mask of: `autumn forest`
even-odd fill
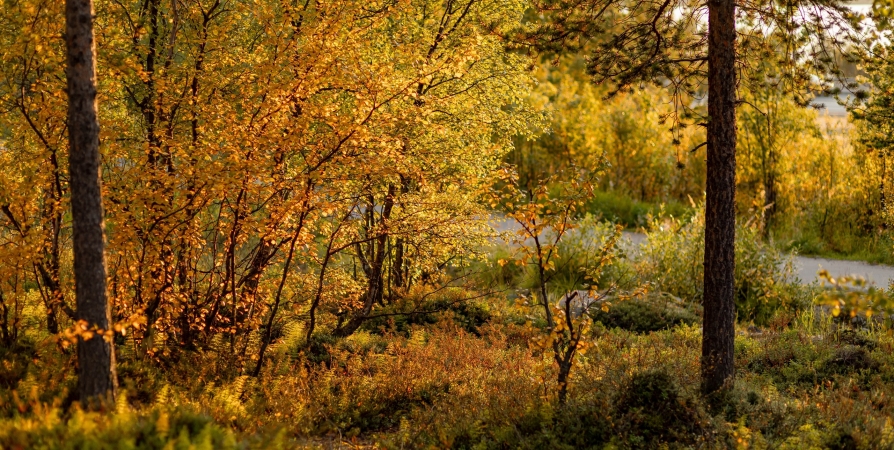
[[[894,2],[852,3],[831,0],[0,0],[0,449],[499,448],[560,449],[599,448],[873,449],[894,446],[894,237],[889,203],[894,195]]]

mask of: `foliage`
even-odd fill
[[[894,66],[891,62],[892,46],[885,43],[890,36],[890,29],[885,30],[885,15],[881,14],[876,17],[883,30],[887,31],[864,56],[863,75],[860,80],[870,87],[867,91],[860,91],[848,105],[855,127],[855,142],[862,164],[863,171],[870,182],[865,188],[867,195],[875,209],[874,213],[877,226],[887,228],[891,221],[889,203],[892,193],[887,167],[891,162],[894,141],[891,140],[892,122],[890,113],[894,96]]]
[[[736,237],[736,310],[739,321],[766,324],[779,312],[789,313],[805,306],[796,289],[789,285],[794,282],[792,259],[761,239],[758,225],[753,222],[738,225]],[[702,296],[704,227],[702,210],[700,207],[690,220],[669,219],[662,221],[653,221],[640,252],[635,255],[634,269],[642,278],[652,281],[654,290],[668,293],[692,304],[700,304]]]
[[[77,410],[64,419],[59,408],[47,407],[35,410],[31,414],[4,421],[0,425],[0,443],[4,448],[105,449],[165,449],[170,448],[199,449],[287,448],[286,440],[281,433],[274,433],[249,439],[238,439],[235,432],[226,426],[215,422],[208,416],[195,411],[191,407],[169,408],[155,407],[148,411],[138,412],[124,410],[112,414],[90,413]]]
[[[736,244],[737,380],[727,398],[705,400],[696,391],[700,370],[699,305],[702,299],[704,212],[691,201],[704,191],[703,130],[679,125],[703,120],[701,85],[682,79],[703,71],[698,3],[658,11],[654,2],[599,18],[577,9],[563,23],[610,28],[654,14],[656,30],[631,27],[628,42],[593,34],[578,42],[582,51],[529,57],[517,48],[519,35],[530,43],[557,29],[537,28],[559,10],[535,12],[548,2],[480,0],[341,0],[328,2],[96,1],[103,164],[114,326],[102,332],[114,340],[123,394],[113,411],[83,412],[73,392],[77,366],[67,340],[74,335],[69,186],[61,168],[67,164],[61,4],[45,0],[5,1],[0,9],[0,289],[0,448],[282,448],[343,446],[389,448],[801,448],[894,446],[894,339],[887,330],[890,292],[845,288],[854,280],[840,279],[812,305],[819,288],[796,287],[790,261],[776,246],[827,252],[884,254],[887,227],[884,141],[890,62],[882,48],[867,75],[876,80],[853,146],[791,100],[772,72],[776,44],[793,44],[794,60],[815,63],[782,76],[802,88],[828,52],[802,53],[822,40],[808,40],[817,25],[810,20],[752,36],[787,13],[753,21],[752,12],[773,5],[758,1],[741,8],[745,81],[740,111],[739,224]],[[661,77],[669,85],[619,92],[627,77],[599,87],[590,82],[604,64],[637,65],[653,76],[667,58],[678,59]],[[649,238],[641,249],[624,243],[621,226],[646,227]],[[515,224],[495,247],[494,207]],[[565,294],[593,298],[588,314],[576,314]],[[857,17],[825,2],[839,25]],[[650,42],[659,50],[650,60],[637,51]],[[587,53],[624,43],[589,60]]]
[[[639,333],[647,333],[672,328],[679,325],[694,325],[700,321],[700,314],[690,305],[683,304],[681,300],[666,294],[654,294],[642,298],[616,302],[606,311],[599,309],[592,309],[590,313],[593,320],[609,328],[618,328]]]
[[[501,32],[518,24],[525,3],[470,0],[461,3],[421,0],[389,2],[371,10],[365,1],[313,2],[149,2],[97,2],[103,165],[113,319],[119,329],[126,326],[139,352],[165,359],[182,350],[206,349],[219,336],[228,341],[238,360],[259,368],[281,322],[307,316],[307,335],[322,330],[344,336],[356,331],[378,306],[400,299],[414,285],[435,285],[444,266],[472,256],[488,231],[480,197],[516,136],[528,134],[542,123],[542,114],[526,101],[531,82],[524,56],[507,51]],[[0,150],[0,161],[6,169],[0,181],[0,285],[3,339],[9,344],[23,335],[22,309],[30,296],[39,295],[47,312],[43,324],[52,335],[71,324],[71,237],[67,180],[58,169],[67,163],[65,121],[61,4],[39,0],[12,3],[0,13]]]
[[[536,64],[534,73],[538,82],[530,96],[531,101],[552,113],[546,132],[531,140],[516,139],[516,146],[505,158],[518,169],[520,185],[528,189],[544,182],[551,175],[574,167],[603,174],[593,183],[599,192],[587,203],[587,212],[604,212],[605,201],[616,197],[641,202],[660,203],[700,196],[704,185],[704,152],[687,152],[682,149],[695,147],[703,137],[703,132],[691,129],[677,144],[660,124],[660,115],[670,109],[669,99],[658,89],[649,89],[608,99],[606,87],[592,84],[585,70],[585,59],[579,55],[565,54],[552,62],[545,59]],[[611,210],[625,226],[640,226],[638,218]],[[604,214],[607,219],[614,219],[612,215]]]
[[[887,290],[868,285],[864,279],[852,276],[832,277],[827,271],[823,270],[819,273],[823,286],[828,288],[824,290],[817,300],[817,303],[828,308],[833,317],[843,316],[852,321],[890,321],[892,311],[894,311],[894,302],[890,288]]]
[[[570,0],[541,0],[535,2],[539,14],[531,18],[520,39],[527,44],[551,53],[576,52],[589,55],[587,67],[595,82],[612,84],[610,94],[625,93],[645,83],[667,89],[672,98],[672,107],[661,116],[670,123],[675,136],[682,136],[688,126],[708,123],[703,101],[709,89],[707,85],[708,37],[707,2],[691,0],[666,1]],[[735,24],[743,31],[734,50],[742,89],[763,89],[768,84],[780,86],[802,105],[807,105],[811,92],[823,89],[823,83],[841,76],[841,61],[835,57],[843,54],[848,61],[870,42],[864,38],[864,15],[842,4],[831,2],[797,2],[784,4],[758,0],[741,3],[735,10]],[[761,67],[765,62],[779,69],[768,76],[762,76]]]
[[[809,207],[801,206],[803,198],[795,195],[805,195],[803,180],[822,181],[819,177],[803,177],[804,170],[809,170],[811,153],[822,152],[827,143],[823,141],[817,122],[816,113],[798,106],[777,86],[768,86],[764,89],[746,93],[744,105],[738,112],[738,122],[741,132],[737,140],[737,209],[742,213],[757,210],[760,214],[760,227],[765,237],[771,233],[778,216],[803,218],[801,212]],[[768,78],[775,69],[764,62],[761,75]],[[833,151],[830,146],[828,153]]]
[[[842,119],[837,121],[796,102],[784,85],[767,82],[778,68],[769,60],[752,62],[753,86],[742,93],[744,102],[738,110],[737,214],[745,220],[757,217],[762,237],[772,237],[780,248],[808,254],[891,263],[894,259],[881,203],[885,197],[878,188],[885,172],[877,153],[861,147],[859,120],[855,130]],[[562,54],[554,61],[541,61],[534,67],[538,82],[530,100],[552,112],[548,131],[533,140],[516,139],[515,146],[505,160],[517,166],[522,186],[541,184],[550,174],[573,166],[602,170],[594,194],[582,209],[629,227],[645,227],[649,224],[648,214],[688,218],[691,213],[690,198],[700,198],[704,191],[704,148],[697,145],[704,141],[703,131],[691,127],[676,131],[676,138],[660,125],[660,116],[671,111],[670,97],[660,89],[649,88],[606,98],[607,86],[589,84],[582,58],[573,54]]]

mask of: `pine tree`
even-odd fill
[[[704,393],[712,393],[731,383],[734,376],[733,356],[735,329],[734,245],[735,235],[736,107],[742,103],[737,94],[737,89],[755,86],[762,89],[768,83],[784,84],[802,106],[808,104],[810,92],[818,87],[811,80],[827,80],[841,75],[835,65],[834,53],[848,54],[848,46],[861,43],[858,33],[862,17],[835,0],[811,0],[781,3],[770,0],[707,0],[543,0],[536,5],[542,14],[524,35],[522,42],[548,52],[582,51],[590,55],[589,70],[595,82],[613,84],[613,93],[625,92],[642,83],[654,83],[672,92],[674,110],[661,119],[671,123],[671,130],[677,137],[687,125],[699,125],[707,128],[707,141],[694,149],[707,145],[705,241],[704,320],[702,359],[702,385]],[[768,78],[751,69],[754,64],[772,59],[782,70]],[[708,102],[707,115],[700,105],[706,95]]]
[[[69,105],[68,122],[70,154],[69,163],[73,233],[74,271],[79,336],[78,347],[79,377],[78,388],[81,401],[87,404],[97,399],[110,400],[114,398],[116,387],[115,361],[114,348],[110,339],[110,315],[106,285],[104,222],[100,177],[99,130],[97,114],[96,64],[93,25],[93,4],[91,0],[67,0],[66,5],[66,40],[68,60],[67,73]]]

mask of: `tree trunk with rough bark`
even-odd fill
[[[99,130],[97,111],[96,67],[92,0],[66,0],[66,13],[67,77],[69,102],[68,123],[70,153],[69,160],[76,304],[76,318],[86,322],[89,329],[106,331],[110,329],[110,313],[107,293],[103,212],[100,178]],[[113,344],[95,332],[92,337],[84,336],[78,340],[78,387],[81,403],[91,406],[113,400],[116,389],[115,358]]]
[[[735,46],[735,0],[709,0],[708,69],[709,96],[708,100],[709,118],[708,128],[705,230],[704,315],[702,357],[701,362],[702,388],[705,393],[713,393],[729,385],[734,377],[734,325],[735,315],[734,292],[735,190],[736,105]]]

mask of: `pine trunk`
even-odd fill
[[[95,48],[93,26],[93,0],[66,0],[67,77],[69,102],[68,125],[70,146],[69,167],[72,217],[75,288],[77,309],[75,318],[85,321],[90,329],[110,330],[110,314],[106,286],[106,267],[104,253],[104,237],[103,210],[100,183],[99,127],[97,116],[97,94],[95,74]],[[78,344],[78,390],[83,404],[97,404],[96,400],[105,401],[113,399],[116,390],[115,357],[112,343],[96,333],[92,338],[80,338]]]
[[[735,111],[736,101],[735,56],[735,0],[709,0],[708,71],[709,96],[708,100],[709,118],[708,129],[705,231],[704,316],[701,368],[702,372],[702,388],[705,393],[715,392],[732,382],[734,375],[734,322],[735,318],[734,295],[735,187],[735,157],[736,135]]]

